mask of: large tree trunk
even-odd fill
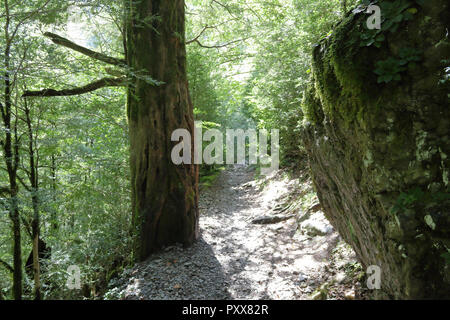
[[[33,248],[32,252],[33,258],[34,292],[35,296],[35,300],[41,300],[41,292],[39,254],[39,244],[40,226],[39,203],[38,190],[39,192],[38,171],[38,149],[35,150],[34,141],[35,137],[33,133],[32,122],[30,115],[30,109],[25,98],[25,113],[28,132],[29,144],[29,166],[30,164],[29,173],[30,171],[29,177],[31,188],[31,193],[33,212],[32,228]]]
[[[57,198],[56,193],[57,195],[57,176],[56,178],[57,172],[56,161],[56,157],[54,153],[52,153],[51,158],[51,165],[50,169],[51,171],[51,178],[52,180],[51,184],[52,192],[52,201],[55,205],[56,204]],[[55,208],[52,208],[51,213],[51,227],[54,233],[55,232],[59,229],[59,227],[57,213]]]
[[[127,34],[127,62],[134,75],[143,71],[149,76],[165,83],[159,86],[155,86],[146,81],[144,76],[136,76],[129,87],[128,98],[128,112],[131,148],[131,171],[133,222],[137,233],[136,252],[136,260],[142,260],[164,246],[176,243],[191,245],[198,235],[198,167],[193,164],[178,166],[174,165],[170,158],[172,146],[171,135],[174,130],[181,128],[194,132],[193,108],[189,95],[186,72],[185,27],[185,7],[184,0],[142,0],[128,2]]]

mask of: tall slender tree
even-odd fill
[[[130,136],[130,147],[133,223],[136,236],[135,254],[137,260],[143,260],[152,253],[165,246],[176,243],[191,245],[198,236],[198,166],[193,164],[178,166],[172,163],[170,156],[172,147],[176,143],[171,141],[171,135],[174,130],[182,128],[194,133],[193,108],[189,94],[186,70],[185,11],[185,0],[132,0],[125,2],[126,11],[125,20],[126,37],[124,43],[125,59],[112,58],[83,47],[52,33],[44,34],[55,43],[79,52],[97,60],[124,68],[125,76],[116,78],[105,78],[81,87],[65,90],[46,89],[39,91],[27,91],[23,95],[39,97],[76,95],[94,91],[103,87],[128,85],[128,113]]]
[[[14,113],[12,93],[14,85],[12,79],[13,76],[11,58],[11,51],[14,39],[17,35],[18,25],[12,27],[11,14],[9,6],[9,2],[5,0],[4,3],[5,16],[4,35],[5,42],[3,55],[4,59],[3,64],[4,67],[3,84],[4,89],[3,94],[4,105],[0,103],[0,108],[4,129],[4,139],[1,143],[5,157],[4,157],[9,180],[9,215],[12,222],[13,244],[13,293],[16,300],[22,300],[22,261],[21,238],[21,230],[20,215],[17,200],[18,192],[17,175],[19,160],[19,145],[17,129],[17,107]]]
[[[29,190],[31,194],[33,212],[33,216],[31,224],[32,228],[32,239],[33,247],[32,245],[33,266],[34,292],[35,300],[41,300],[41,288],[40,273],[39,250],[40,226],[39,201],[39,197],[38,193],[39,189],[39,165],[38,161],[39,157],[39,149],[37,149],[36,144],[37,132],[35,133],[32,126],[32,120],[30,114],[31,111],[25,98],[24,105],[25,121],[27,126],[28,144],[29,168],[29,174],[28,176],[30,184]]]

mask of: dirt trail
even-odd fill
[[[184,249],[178,246],[170,247],[146,261],[125,272],[121,278],[112,284],[113,289],[109,291],[108,298],[137,299],[309,299],[313,296],[317,298],[320,286],[327,293],[326,298],[344,298],[345,292],[350,299],[356,282],[347,271],[356,264],[353,254],[340,240],[338,235],[324,218],[319,209],[302,212],[295,218],[273,224],[252,224],[255,218],[271,216],[280,212],[289,196],[299,187],[297,180],[279,176],[266,180],[263,188],[254,178],[255,174],[250,168],[242,166],[234,166],[223,172],[211,187],[201,192],[200,203],[200,219],[201,237],[192,247]]]

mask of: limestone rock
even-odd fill
[[[306,234],[312,237],[319,236],[323,236],[332,232],[333,232],[333,228],[322,213],[317,212],[306,220],[301,223],[300,225],[300,229],[306,232]]]

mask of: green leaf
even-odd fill
[[[385,40],[385,36],[382,34],[381,34],[377,36],[376,39],[378,41],[384,41]]]
[[[407,12],[405,12],[404,15],[404,20],[409,21],[413,19],[413,15],[411,13]]]
[[[403,15],[401,14],[397,15],[393,20],[394,22],[398,22],[397,23],[402,21],[403,17]]]

